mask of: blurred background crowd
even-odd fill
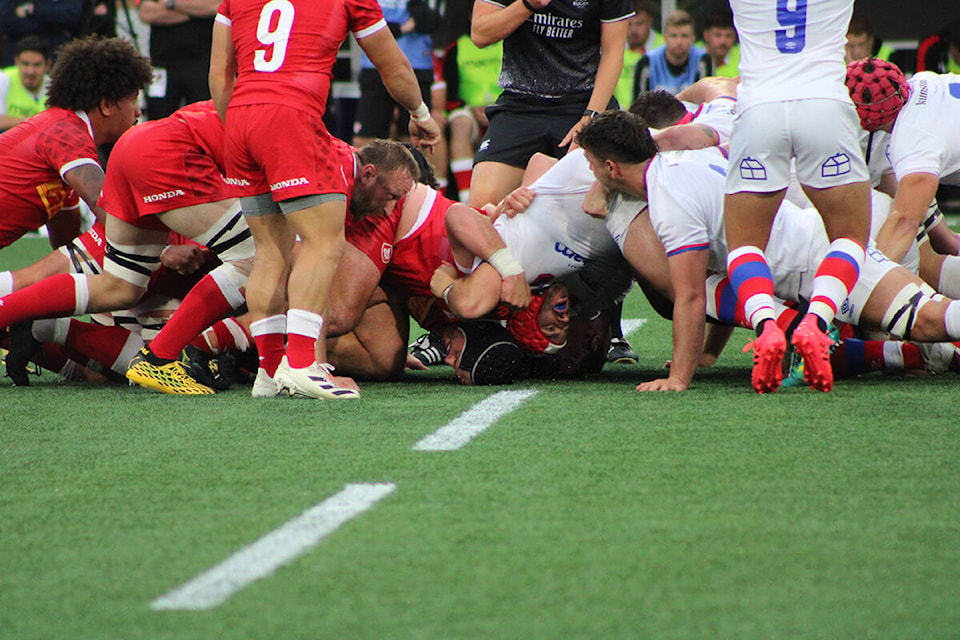
[[[73,37],[90,34],[117,35],[131,41],[155,65],[154,81],[142,100],[145,119],[165,117],[182,105],[209,97],[207,79],[212,23],[221,0],[0,0],[0,32],[3,56],[0,77],[0,131],[9,128],[44,109],[46,75],[60,45]],[[415,69],[434,115],[445,128],[446,140],[432,157],[440,180],[449,197],[466,201],[474,152],[486,122],[483,109],[497,100],[500,44],[480,49],[469,40],[470,21],[474,0],[380,0],[387,21]],[[736,76],[739,52],[728,3],[724,0],[636,0],[624,54],[624,69],[614,97],[626,108],[640,91],[663,88],[676,92],[690,80],[706,75]],[[923,70],[960,74],[960,9],[953,0],[911,3],[858,0],[848,35],[848,60],[874,55],[895,62],[908,76]],[[357,145],[376,137],[404,137],[404,112],[387,97],[376,73],[351,38],[342,47],[326,112],[327,127],[334,135]],[[659,53],[674,70],[685,67],[687,77],[660,77],[650,63]],[[960,194],[949,190],[941,195],[941,204],[949,212],[960,213]]]

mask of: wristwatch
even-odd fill
[[[165,8],[172,11],[175,10],[175,0],[165,0]]]

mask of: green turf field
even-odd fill
[[[23,390],[0,379],[0,639],[418,639],[449,638],[931,639],[960,637],[960,423],[956,377],[916,378],[871,376],[838,383],[829,395],[794,388],[766,397],[750,390],[748,356],[738,351],[750,335],[738,332],[715,369],[700,373],[692,390],[681,394],[636,394],[633,385],[656,374],[670,353],[670,325],[655,317],[639,295],[630,294],[624,317],[649,319],[630,340],[643,358],[639,367],[616,366],[585,382],[523,382],[508,389],[536,391],[471,441],[452,451],[422,451],[414,446],[486,399],[501,407],[504,389],[457,387],[448,368],[413,374],[402,383],[365,384],[361,401],[340,403],[290,399],[253,400],[242,388],[211,397],[173,397],[121,386],[63,385],[48,373]],[[270,556],[292,544],[290,526],[354,485],[380,492],[379,499],[279,568],[269,569]],[[48,250],[43,240],[26,240],[0,252],[0,270],[29,262]],[[219,604],[203,605],[210,590],[231,591]],[[198,579],[201,587],[178,600],[170,595]],[[202,583],[233,559],[226,577]]]

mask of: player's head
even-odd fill
[[[875,131],[894,121],[897,115],[909,98],[910,88],[902,71],[892,63],[874,58],[853,61],[847,66],[846,85],[857,110],[862,127],[868,131]]]
[[[102,38],[94,35],[68,42],[58,50],[56,62],[51,69],[47,105],[71,110],[90,112],[104,106],[116,105],[133,98],[150,84],[152,77],[152,70],[149,60],[140,54],[132,44],[120,38]]]
[[[14,62],[18,70],[21,83],[28,91],[37,92],[41,89],[47,73],[50,69],[51,62],[50,57],[50,45],[47,39],[37,34],[30,34],[16,41]]]
[[[732,13],[727,7],[710,12],[704,19],[703,39],[706,50],[714,59],[722,59],[727,55],[736,42],[736,32],[734,26]]]
[[[660,89],[658,90],[641,92],[630,106],[629,111],[645,120],[649,127],[660,129],[679,123],[689,115],[682,102],[668,91]]]
[[[491,320],[476,320],[445,328],[441,335],[447,354],[444,361],[454,368],[458,378],[463,384],[474,385],[495,385],[512,383],[520,376],[523,357],[515,341],[500,322]]]
[[[407,194],[420,174],[420,170],[411,152],[400,142],[378,139],[366,144],[357,153],[359,167],[351,199],[350,209],[355,218],[362,218],[369,215],[389,215],[395,204]]]
[[[849,63],[858,60],[872,56],[874,52],[875,36],[872,26],[868,20],[862,16],[856,15],[851,19],[846,35],[845,54],[845,62]]]
[[[655,18],[655,11],[649,0],[634,0],[633,6],[634,6],[635,15],[628,20],[626,37],[628,45],[632,48],[636,48],[643,47],[649,38],[651,29]]]
[[[651,136],[647,124],[643,118],[627,111],[617,110],[609,110],[588,121],[577,135],[577,142],[584,150],[593,172],[598,181],[609,189],[616,190],[622,187],[618,165],[638,165],[650,159],[658,152],[656,143]]]
[[[530,353],[551,355],[556,353],[566,345],[566,338],[570,323],[570,306],[568,289],[563,283],[554,282],[544,292],[534,295],[528,308],[512,314],[507,321],[507,328],[514,337],[521,349]]]
[[[684,64],[688,59],[695,40],[693,19],[690,14],[683,10],[675,10],[667,16],[664,25],[664,36],[667,60],[673,64]]]

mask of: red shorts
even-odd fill
[[[249,196],[270,192],[275,202],[302,196],[322,194],[350,194],[350,187],[342,168],[345,149],[350,149],[328,133],[320,118],[289,106],[273,104],[234,105],[228,109],[226,128],[226,141],[227,175],[236,182],[246,181],[242,195]]]
[[[236,190],[228,185],[211,157],[198,145],[188,127],[175,119],[165,119],[133,126],[114,146],[99,203],[110,215],[140,228],[158,230],[167,229],[154,215],[179,208],[220,201],[236,196]]]

